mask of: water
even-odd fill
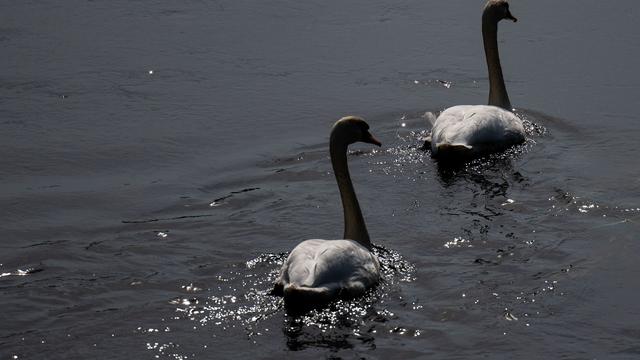
[[[637,284],[640,219],[640,181],[636,151],[640,127],[635,109],[640,82],[636,64],[640,49],[640,38],[635,21],[640,10],[634,1],[558,1],[514,2],[510,8],[520,22],[500,25],[501,54],[511,100],[530,127],[527,144],[458,169],[443,169],[420,148],[428,114],[452,105],[485,103],[488,91],[479,27],[481,2],[374,1],[303,3],[284,0],[272,2],[228,1],[145,2],[137,1],[25,1],[0,4],[0,152],[0,231],[0,359],[166,358],[171,359],[238,358],[511,358],[634,359],[640,355],[640,313]],[[384,284],[364,297],[300,317],[287,316],[280,300],[267,294],[286,253],[299,241],[312,237],[335,238],[342,236],[341,208],[328,157],[328,132],[333,121],[346,114],[364,115],[384,147],[354,146],[348,160],[370,233],[384,267]]]

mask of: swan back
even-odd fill
[[[525,134],[522,122],[516,115],[499,107],[487,105],[461,105],[446,109],[437,119],[432,130],[431,139],[432,156],[438,156],[446,152],[464,152],[473,155],[494,151],[522,142]]]
[[[352,240],[329,240],[314,239],[304,241],[294,248],[287,260],[288,268],[288,280],[290,284],[294,284],[299,287],[322,287],[330,289],[339,288],[366,288],[377,281],[379,266],[377,258],[367,248]]]

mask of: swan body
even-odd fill
[[[280,282],[283,286],[282,290],[286,299],[291,300],[295,298],[312,298],[307,300],[327,301],[340,296],[356,296],[360,295],[379,282],[379,262],[375,255],[367,248],[353,240],[329,240],[314,239],[304,241],[295,247],[287,259],[281,271]]]
[[[482,31],[490,84],[489,105],[464,105],[451,107],[442,112],[433,125],[431,134],[430,145],[433,157],[463,159],[490,152],[502,150],[512,145],[522,143],[525,139],[525,132],[522,120],[513,113],[505,84],[499,57],[497,38],[498,22],[506,18],[515,22],[518,20],[509,12],[509,3],[505,0],[489,0],[484,9],[482,19]]]
[[[440,152],[447,153],[455,152],[461,156],[466,155],[470,157],[480,154],[501,150],[512,145],[522,143],[525,139],[525,131],[521,120],[513,113],[496,106],[486,105],[459,105],[447,109],[441,113],[434,123],[431,135],[431,150],[433,156],[439,156]]]
[[[341,296],[358,296],[377,284],[380,278],[380,267],[377,257],[371,251],[371,244],[364,220],[349,174],[346,156],[348,145],[358,141],[381,145],[368,131],[369,127],[364,120],[354,117],[345,117],[336,122],[331,132],[330,147],[331,160],[342,201],[344,218],[344,239],[334,240],[311,239],[302,242],[294,248],[282,266],[273,291],[283,295],[287,306],[291,308],[303,308],[327,302]]]

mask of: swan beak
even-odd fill
[[[512,22],[516,22],[518,21],[516,17],[515,17],[509,12],[507,12],[507,14],[505,18],[514,21]]]
[[[380,147],[382,145],[380,141],[375,138],[372,134],[369,133],[368,132],[364,141],[366,143],[368,143],[376,145]]]

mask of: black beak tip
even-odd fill
[[[369,134],[368,137],[368,138],[365,142],[375,145],[379,147],[383,146],[382,145],[380,141],[373,136],[374,135]]]

